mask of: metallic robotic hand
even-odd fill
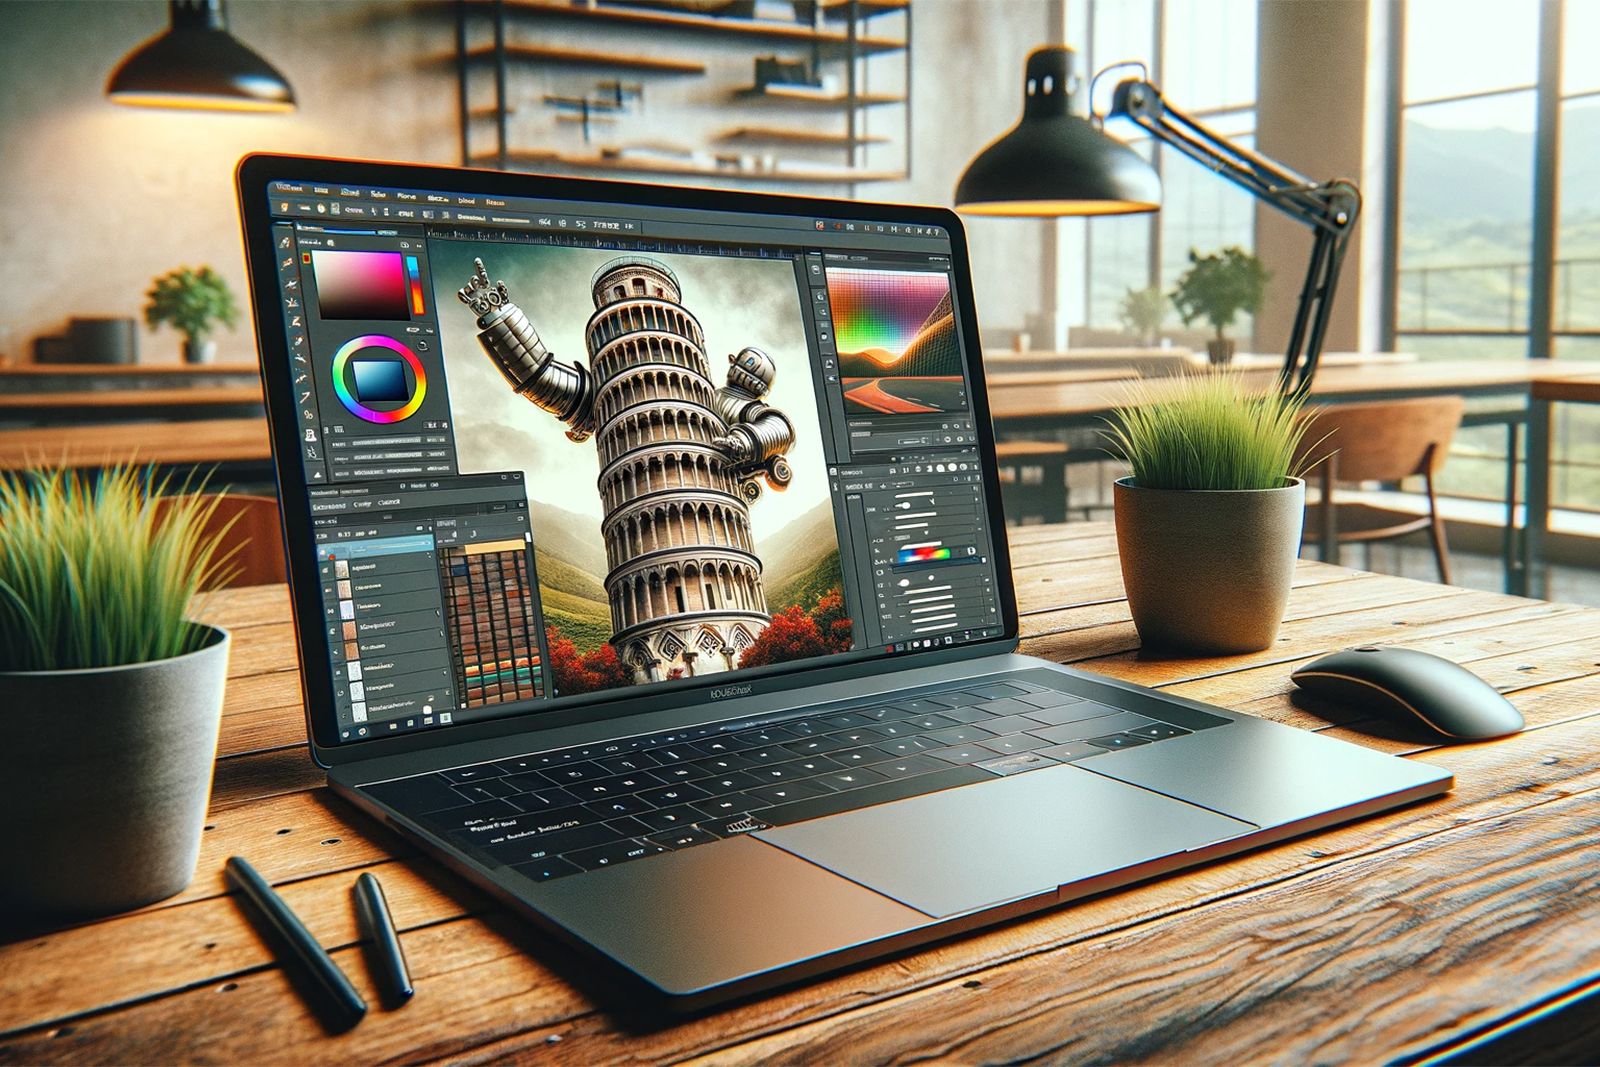
[[[758,473],[771,488],[782,491],[791,483],[793,472],[784,455],[794,443],[795,431],[788,418],[762,400],[769,390],[777,369],[770,356],[755,347],[747,347],[735,354],[730,354],[727,384],[715,393],[713,406],[728,427],[728,435],[714,439],[713,444],[730,457],[743,494],[748,501],[760,496],[761,487],[756,478]]]
[[[578,443],[585,440],[594,432],[593,381],[586,366],[557,360],[545,347],[531,322],[510,298],[504,281],[492,283],[481,259],[475,259],[475,274],[457,295],[477,316],[478,341],[516,392],[570,425],[567,436]]]

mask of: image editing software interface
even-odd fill
[[[946,232],[940,227],[280,181],[270,184],[272,233],[303,477],[308,488],[340,740],[351,741],[538,709],[604,690],[660,685],[767,666],[914,651],[1001,636],[1003,624],[983,487]]]

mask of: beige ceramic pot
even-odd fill
[[[1300,542],[1304,511],[1304,481],[1296,479],[1279,489],[1230,491],[1144,489],[1125,477],[1114,484],[1114,503],[1118,548],[1128,601],[1137,630],[1146,646],[1207,654],[1233,654],[1261,650],[1273,644],[1285,612]]]

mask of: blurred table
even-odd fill
[[[1525,595],[1545,596],[1547,584],[1546,548],[1550,522],[1553,407],[1556,403],[1600,404],[1600,372],[1591,365],[1574,374],[1549,375],[1536,378],[1532,384],[1527,456],[1527,509],[1521,556],[1523,585],[1517,590]]]
[[[271,455],[266,418],[228,418],[173,422],[121,423],[81,426],[55,426],[0,430],[0,470],[13,470],[33,465],[57,463],[76,467],[99,467],[131,460],[160,466],[226,464],[231,466],[269,468]]]

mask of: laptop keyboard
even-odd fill
[[[1183,707],[1161,706],[1149,715],[1125,711],[1012,674],[896,700],[797,713],[757,723],[736,722],[537,753],[367,786],[364,791],[477,855],[542,881],[666,853],[745,833],[1151,744],[1229,723],[1228,719]]]

